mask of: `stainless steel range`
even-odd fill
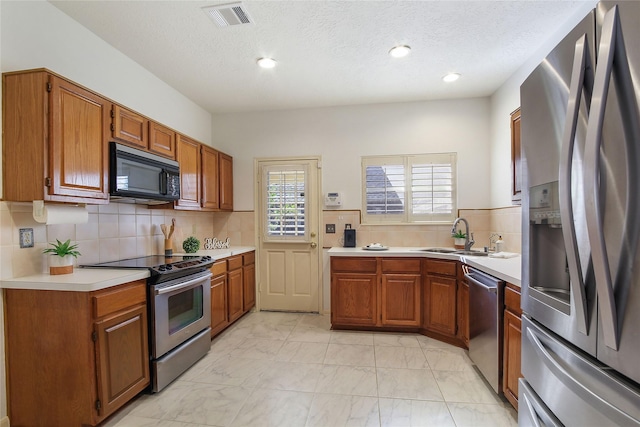
[[[148,269],[150,273],[148,292],[150,359],[152,378],[152,392],[159,392],[209,351],[211,343],[210,332],[211,319],[210,314],[210,282],[211,274],[208,270],[215,260],[208,256],[176,256],[168,258],[154,255],[150,256],[82,266],[87,268]]]

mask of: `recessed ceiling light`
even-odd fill
[[[277,65],[277,63],[274,59],[265,57],[257,59],[257,63],[260,67],[268,69],[273,68]]]
[[[389,52],[390,55],[395,58],[399,58],[407,56],[411,51],[410,47],[406,45],[400,45],[392,48]]]
[[[442,80],[447,83],[456,81],[457,80],[461,77],[461,74],[457,73],[450,73],[442,77]]]

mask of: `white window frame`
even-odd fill
[[[308,189],[309,183],[309,173],[307,165],[302,164],[300,165],[268,165],[264,166],[262,180],[264,186],[268,187],[268,176],[269,172],[298,171],[303,171],[304,177],[304,212],[303,216],[304,220],[304,233],[296,235],[275,235],[269,233],[269,216],[265,215],[263,227],[263,238],[265,242],[307,242],[310,240],[309,233],[309,202],[308,197],[309,193]],[[268,212],[269,196],[269,192],[267,187],[264,193],[264,208],[263,212]]]
[[[455,220],[457,213],[457,153],[437,153],[410,155],[382,156],[370,156],[362,157],[362,224],[450,224]],[[431,165],[433,164],[448,164],[451,168],[451,211],[444,213],[413,213],[412,167],[419,165]],[[399,197],[404,199],[404,212],[396,214],[369,214],[367,210],[367,179],[366,175],[367,167],[375,166],[387,167],[395,165],[404,167],[404,182],[395,182],[394,187],[403,195]]]

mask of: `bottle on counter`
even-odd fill
[[[504,242],[502,239],[501,235],[500,234],[498,239],[495,243],[495,253],[502,252],[504,248]]]

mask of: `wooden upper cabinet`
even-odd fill
[[[134,112],[124,108],[114,103],[112,111],[113,122],[111,128],[113,137],[127,143],[146,150],[148,147],[148,119]]]
[[[177,153],[177,157],[180,167],[180,198],[176,203],[176,207],[184,209],[200,209],[201,189],[200,181],[201,171],[201,153],[200,148],[201,144],[182,135],[178,135]]]
[[[18,73],[3,74],[3,161],[4,201],[28,201],[39,200],[80,203],[108,203],[108,145],[111,103],[98,95],[43,70]]]
[[[219,167],[220,169],[220,210],[229,211],[233,211],[233,161],[232,157],[224,153],[220,153]]]
[[[155,153],[172,159],[176,159],[176,133],[172,130],[160,124],[150,120],[149,123],[149,142],[148,147],[150,151]]]
[[[512,158],[511,156],[512,194],[512,202],[515,204],[521,204],[522,177],[521,154],[521,114],[520,107],[511,113],[511,150]]]
[[[201,174],[202,200],[201,207],[207,209],[217,210],[220,206],[219,170],[219,152],[207,146],[201,145]]]

